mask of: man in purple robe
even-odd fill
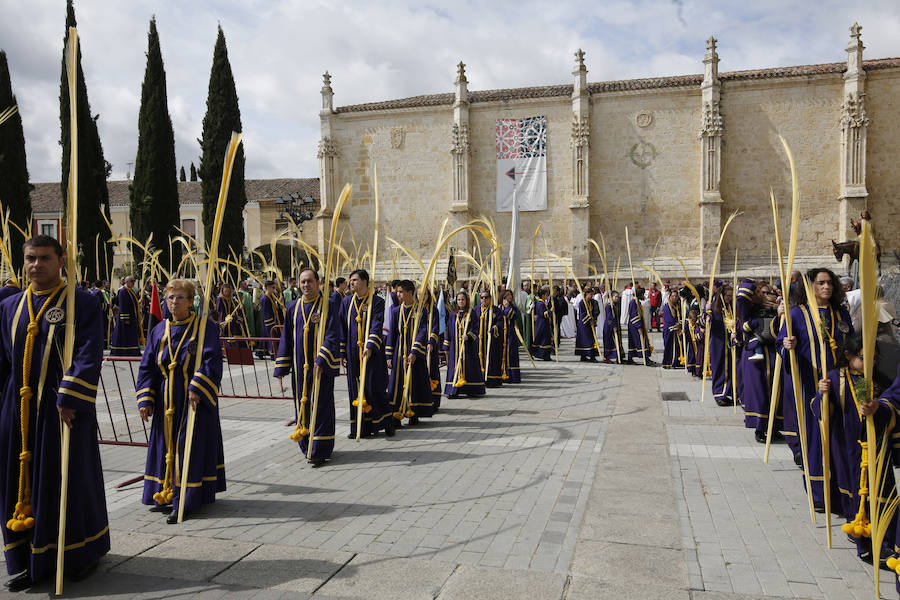
[[[124,280],[124,285],[118,289],[117,302],[118,312],[115,319],[115,325],[110,342],[110,355],[115,356],[141,356],[140,346],[142,334],[141,311],[138,296],[134,289],[136,279],[132,276],[127,276]]]
[[[679,293],[674,289],[666,292],[666,301],[662,307],[662,328],[664,349],[662,363],[663,369],[683,368],[685,360],[685,351],[683,347],[682,326],[683,317],[681,313],[680,298]]]
[[[145,422],[152,417],[145,470],[142,503],[159,512],[170,512],[166,523],[175,524],[182,499],[181,475],[184,471],[184,454],[189,406],[196,408],[191,456],[188,466],[188,489],[184,496],[185,514],[215,501],[215,494],[226,489],[223,444],[218,404],[218,395],[222,373],[222,353],[218,325],[205,315],[197,316],[191,309],[194,292],[193,283],[183,279],[173,279],[166,285],[164,297],[171,316],[161,322],[151,331],[138,372],[136,391],[140,415]],[[198,339],[201,319],[208,319],[202,342]],[[198,351],[202,354],[199,368],[195,370]]]
[[[13,576],[6,584],[11,591],[21,591],[52,574],[56,563],[61,470],[60,447],[62,426],[70,427],[69,493],[66,526],[65,569],[75,580],[85,577],[95,568],[99,558],[111,549],[102,470],[96,434],[97,427],[95,402],[103,355],[102,315],[96,298],[78,289],[75,293],[75,334],[77,340],[71,366],[63,372],[63,353],[68,305],[65,286],[60,276],[65,257],[58,241],[47,236],[36,236],[24,243],[24,265],[31,282],[26,291],[6,298],[0,305],[0,381],[3,387],[0,402],[0,487],[0,504],[5,512],[3,531],[4,553],[8,573]]]
[[[471,309],[468,293],[462,288],[455,297],[455,306],[449,308],[447,315],[446,331],[443,347],[447,354],[447,369],[445,391],[449,399],[457,399],[461,393],[470,396],[481,396],[485,394],[485,386],[477,349],[478,339],[477,322]]]
[[[274,376],[279,378],[292,373],[291,383],[295,402],[294,407],[297,426],[291,437],[298,442],[301,451],[308,459],[313,468],[318,468],[331,458],[334,446],[335,429],[334,382],[340,370],[340,360],[338,322],[341,301],[332,295],[329,304],[322,345],[316,348],[317,340],[322,321],[324,294],[321,293],[318,273],[310,268],[304,268],[299,274],[299,287],[300,297],[287,307],[287,318],[279,345]],[[311,442],[313,452],[308,451]]]
[[[739,346],[738,355],[740,361],[738,369],[741,373],[741,392],[739,397],[745,413],[745,428],[754,429],[756,442],[766,443],[769,410],[774,372],[776,326],[775,295],[768,284],[764,282],[758,283],[745,279],[741,285],[737,302],[736,328],[742,342]],[[776,424],[773,428],[773,437],[781,435],[777,432],[783,427],[783,418],[776,413]]]
[[[532,327],[532,336],[531,353],[533,358],[547,361],[551,360],[551,352],[553,348],[553,311],[549,286],[541,286],[538,298],[535,302],[531,313]]]
[[[387,436],[392,437],[395,431],[392,411],[387,396],[387,372],[383,339],[384,299],[375,294],[370,282],[368,272],[362,268],[351,272],[349,283],[351,294],[342,300],[339,315],[339,340],[342,363],[346,366],[350,409],[350,431],[347,438],[356,439],[358,406],[353,405],[359,400],[360,380],[364,359],[366,367],[362,398],[363,402],[363,420],[361,427],[361,436],[371,436],[384,429]],[[371,307],[371,319],[367,314]]]
[[[627,364],[634,364],[634,357],[640,357],[646,366],[653,367],[658,366],[651,358],[652,349],[649,343],[649,337],[647,333],[647,325],[642,304],[644,296],[644,288],[636,286],[634,296],[628,306],[628,320],[629,348]]]
[[[385,351],[389,373],[388,396],[394,418],[398,420],[409,416],[409,424],[417,424],[420,418],[433,416],[433,400],[427,363],[427,347],[430,327],[427,311],[419,311],[419,320],[416,324],[417,303],[415,297],[415,286],[412,281],[403,280],[397,285],[399,305],[390,307],[391,317],[391,327],[388,333]],[[404,394],[407,399],[404,407]]]
[[[576,309],[576,326],[575,355],[580,356],[580,362],[596,362],[599,354],[595,332],[598,314],[594,310],[594,288],[585,288],[583,296]]]
[[[265,293],[260,297],[259,305],[263,323],[261,337],[280,338],[282,332],[284,320],[284,308],[274,280],[265,281]],[[277,342],[269,341],[256,353],[261,359],[267,355],[274,357],[277,350]]]
[[[625,352],[621,341],[620,318],[620,294],[615,290],[611,291],[608,299],[604,304],[605,317],[603,326],[604,363],[622,363],[625,359]]]
[[[733,288],[729,286],[720,286],[707,306],[706,313],[709,327],[703,329],[709,331],[708,350],[708,365],[704,364],[706,358],[704,354],[707,342],[701,343],[700,354],[695,359],[703,377],[703,369],[708,366],[711,373],[713,398],[719,406],[733,406],[732,385],[730,374],[731,368],[731,355],[729,347],[729,336],[725,323],[725,309],[732,301]]]
[[[500,336],[501,319],[499,309],[494,305],[490,289],[484,289],[479,294],[481,302],[474,310],[472,319],[476,320],[479,337],[479,344],[478,351],[486,387],[500,387],[502,383],[502,346],[503,342]]]

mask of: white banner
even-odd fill
[[[545,116],[518,119],[502,119],[497,121],[496,132],[497,166],[497,212],[511,212],[515,201],[520,211],[547,210],[546,159],[547,125]]]

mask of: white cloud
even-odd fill
[[[893,1],[855,3],[760,0],[754,3],[680,0],[645,0],[586,3],[567,0],[514,2],[379,1],[271,0],[212,2],[78,0],[75,5],[92,112],[100,114],[100,130],[106,157],[114,166],[113,177],[122,178],[136,154],[138,109],[145,62],[147,24],[155,13],[167,72],[170,112],[175,130],[178,165],[197,162],[213,46],[219,21],[225,32],[242,111],[248,177],[316,177],[320,76],[326,69],[332,72],[337,105],[452,91],[456,61],[466,61],[471,90],[571,82],[572,54],[577,47],[585,49],[591,81],[701,72],[706,38],[712,33],[719,39],[722,71],[843,60],[850,23],[860,21],[869,58],[900,55],[900,5]],[[1,1],[0,43],[7,52],[25,129],[30,173],[33,181],[57,181],[60,169],[58,88],[65,12],[61,0]]]

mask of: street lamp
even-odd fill
[[[274,201],[279,210],[279,219],[284,219],[289,216],[299,230],[302,231],[302,223],[313,219],[314,215],[314,205],[316,201],[311,195],[303,196],[298,192],[292,192],[286,196],[280,197]]]

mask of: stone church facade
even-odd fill
[[[774,228],[768,190],[775,190],[785,247],[790,219],[790,172],[778,136],[786,138],[796,159],[802,195],[798,266],[836,265],[829,242],[854,238],[849,222],[867,207],[873,216],[877,238],[887,257],[900,246],[900,173],[897,144],[900,139],[900,58],[864,60],[859,25],[853,24],[845,62],[720,73],[716,39],[707,40],[703,74],[607,82],[588,82],[584,52],[576,51],[572,84],[470,92],[463,63],[459,63],[454,92],[335,107],[330,75],[325,73],[321,108],[319,245],[329,235],[330,215],[344,182],[353,183],[354,193],[343,214],[359,241],[370,240],[374,214],[373,167],[377,164],[383,231],[415,251],[430,256],[441,222],[448,217],[452,227],[480,215],[493,217],[504,244],[509,239],[510,214],[496,212],[495,125],[498,119],[547,116],[547,209],[522,213],[520,224],[524,274],[529,272],[531,235],[540,223],[551,251],[564,256],[580,276],[601,265],[588,239],[604,236],[612,264],[618,256],[627,265],[624,230],[628,227],[635,264],[652,262],[664,277],[681,273],[673,254],[685,259],[692,277],[709,272],[723,223],[732,212],[741,211],[725,238],[719,272],[730,273],[737,252],[739,274],[769,272]],[[467,247],[471,242],[461,238],[455,246]]]

